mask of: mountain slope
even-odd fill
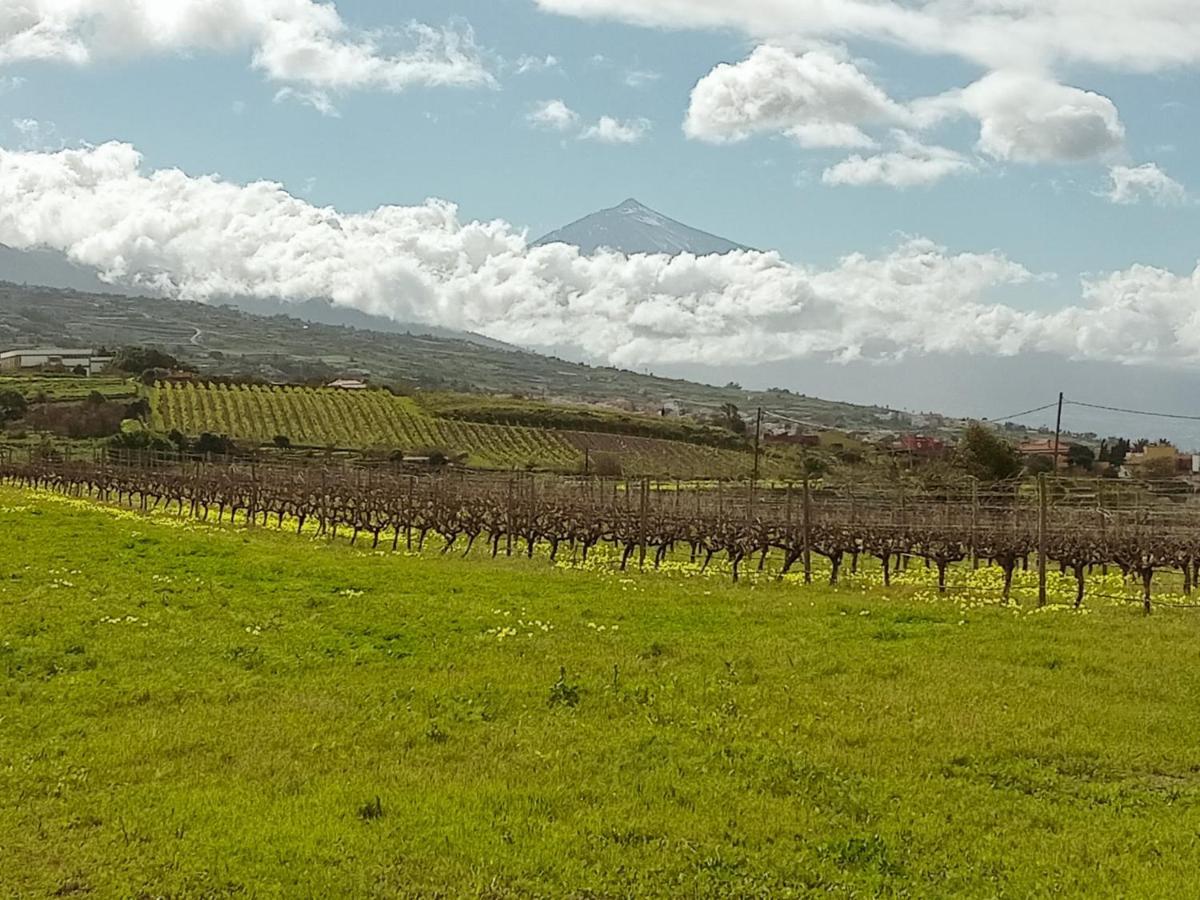
[[[161,347],[206,373],[256,375],[272,381],[329,380],[343,374],[365,373],[378,382],[410,382],[421,387],[498,394],[517,394],[557,401],[604,402],[625,408],[656,413],[666,406],[686,412],[716,412],[724,404],[733,404],[747,412],[759,405],[806,422],[849,430],[903,427],[894,414],[883,408],[827,401],[786,391],[750,392],[733,385],[719,387],[573,362],[524,351],[500,349],[468,341],[315,324],[284,316],[258,317],[232,309],[184,301],[89,294],[0,283],[0,348],[41,345],[121,346],[146,345]]]
[[[253,315],[266,316],[285,315],[308,322],[392,333],[426,335],[453,340],[467,340],[498,349],[507,347],[503,343],[477,334],[410,322],[401,322],[351,309],[335,306],[328,300],[315,299],[302,303],[260,298],[230,296],[219,301]],[[103,282],[97,269],[75,263],[61,252],[49,249],[18,250],[0,243],[0,282],[34,285],[97,294],[125,295],[129,290]]]
[[[0,243],[0,280],[21,284],[42,285],[97,294],[122,293],[120,289],[107,284],[100,279],[96,270],[75,263],[62,253],[47,249],[35,249],[24,251]]]
[[[604,247],[627,254],[657,254],[678,255],[686,252],[696,255],[724,254],[749,248],[720,237],[692,228],[652,210],[634,199],[630,199],[616,207],[598,212],[579,220],[536,241],[534,246],[562,243],[577,246],[584,255],[592,255]]]

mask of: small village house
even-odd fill
[[[1181,453],[1171,442],[1160,441],[1146,446],[1141,450],[1127,454],[1124,465],[1129,474],[1138,477],[1148,472],[1147,466],[1164,471],[1171,467],[1176,473],[1189,474],[1193,472],[1194,463],[1192,454]]]
[[[820,436],[816,434],[805,433],[797,431],[785,431],[781,432],[767,433],[764,437],[765,442],[772,445],[808,447],[813,448],[819,447],[821,443]]]
[[[914,434],[905,434],[892,445],[892,449],[898,453],[920,459],[937,459],[944,458],[948,452],[946,441],[930,436]]]

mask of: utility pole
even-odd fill
[[[762,406],[757,409],[754,449],[753,483],[757,484],[760,472],[760,454],[761,434],[764,412]]]
[[[1059,462],[1060,444],[1064,398],[1063,392],[1060,392],[1058,400],[1056,426],[1054,443],[1053,472],[1056,477],[1059,469]]]

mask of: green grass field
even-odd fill
[[[678,569],[644,576],[533,561],[393,556],[271,531],[231,529],[0,488],[0,897],[379,897],[908,896],[912,897],[1191,896],[1200,863],[1200,621],[1197,612],[1101,606],[1087,612],[1008,610],[854,586],[836,590],[760,581],[739,585]]]

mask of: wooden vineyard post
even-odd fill
[[[1101,546],[1105,546],[1107,538],[1106,533],[1106,518],[1104,508],[1104,482],[1101,480],[1097,482],[1097,499],[1099,523],[1099,531]],[[1104,577],[1108,575],[1108,563],[1103,563],[1101,573]]]
[[[979,566],[979,562],[977,550],[977,539],[979,519],[979,504],[978,479],[972,478],[972,503],[971,520],[970,543],[970,554],[972,570],[978,570]]]
[[[1037,543],[1038,565],[1038,608],[1046,606],[1047,601],[1047,538],[1048,516],[1048,494],[1046,478],[1044,473],[1038,476],[1038,501],[1039,505],[1038,514]]]
[[[514,493],[514,485],[512,476],[510,476],[508,481],[506,507],[506,555],[511,557],[512,553],[513,537],[513,515]]]
[[[644,477],[641,486],[639,531],[639,568],[644,569],[647,551],[648,523],[648,505],[650,489],[650,482],[649,477]]]
[[[812,584],[811,537],[811,521],[812,517],[810,479],[808,470],[806,465],[803,472],[803,495],[802,516],[804,584]]]

